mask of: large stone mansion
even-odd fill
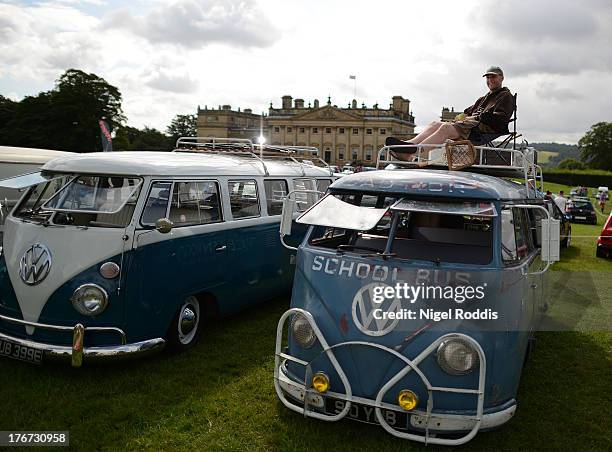
[[[384,146],[385,138],[390,135],[400,138],[407,139],[414,136],[415,121],[410,109],[410,101],[400,96],[394,96],[388,108],[381,108],[378,104],[368,107],[364,104],[358,106],[356,99],[345,107],[334,105],[329,97],[323,106],[316,99],[305,107],[304,100],[286,95],[282,97],[280,109],[270,104],[268,114],[254,114],[251,109],[233,110],[229,104],[213,109],[198,107],[197,122],[198,136],[211,136],[227,138],[247,138],[257,142],[260,135],[264,136],[267,143],[274,145],[311,146],[320,149],[319,156],[330,164],[341,165],[346,163],[359,162],[369,166],[375,163],[377,150]]]

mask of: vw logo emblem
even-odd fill
[[[19,274],[24,283],[31,285],[36,285],[43,281],[49,273],[52,261],[50,251],[43,245],[39,244],[35,244],[26,250],[21,259],[20,264]]]
[[[378,287],[390,287],[385,284],[379,283],[371,283],[359,289],[353,300],[352,309],[352,315],[354,323],[361,332],[371,336],[382,336],[387,334],[393,330],[399,321],[397,317],[393,319],[384,318],[382,314],[389,312],[399,312],[401,309],[401,300],[396,298],[392,300],[385,299],[381,304],[374,301],[374,289]],[[379,310],[377,316],[382,318],[375,318],[375,310]]]

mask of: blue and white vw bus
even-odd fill
[[[0,355],[38,363],[44,360],[63,359],[78,367],[84,361],[134,356],[156,351],[167,345],[180,350],[196,342],[206,316],[224,316],[289,290],[294,276],[290,254],[279,243],[278,230],[283,199],[289,191],[299,189],[312,191],[298,200],[302,210],[316,202],[315,191],[324,191],[333,179],[330,170],[300,163],[292,150],[255,149],[250,142],[225,140],[197,139],[179,141],[177,152],[128,152],[83,154],[56,159],[44,165],[41,172],[2,181],[5,186],[26,190],[6,221],[4,242],[0,259]]]
[[[546,270],[559,256],[559,223],[549,215],[547,205],[529,179],[541,173],[525,155],[517,155],[510,166],[492,165],[481,161],[464,171],[445,170],[436,165],[424,168],[421,162],[394,162],[396,169],[347,175],[333,183],[325,196],[297,219],[297,223],[311,225],[297,252],[297,266],[290,309],[280,318],[277,333],[274,381],[277,395],[286,407],[309,417],[332,422],[347,418],[381,425],[386,431],[398,437],[433,444],[453,445],[467,442],[480,430],[501,426],[513,416],[517,406],[516,395],[523,364],[540,317],[547,308]],[[291,235],[290,222],[281,225],[281,236]],[[285,203],[286,212],[293,210],[290,197]],[[383,147],[382,155],[392,150]],[[504,175],[523,181],[505,179]]]

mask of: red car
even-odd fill
[[[596,257],[612,257],[612,212],[611,212],[597,241],[597,246]]]

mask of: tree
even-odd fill
[[[612,122],[601,122],[591,126],[590,130],[580,139],[578,143],[581,153],[581,160],[588,163],[590,167],[606,170],[612,170]]]
[[[114,141],[114,149],[124,151],[168,151],[172,149],[173,144],[172,139],[156,129],[146,127],[142,130],[132,127],[121,127],[117,129]]]
[[[15,104],[12,110],[10,103],[0,98],[0,117],[8,105],[9,112],[8,119],[4,123],[0,118],[0,143],[17,146],[46,148],[80,152],[89,152],[102,150],[98,120],[105,119],[112,130],[125,121],[121,107],[121,94],[117,88],[107,83],[103,78],[74,69],[69,69],[59,78],[54,89],[34,96],[30,96]]]
[[[0,130],[14,117],[17,107],[18,103],[13,101],[10,99],[0,95]]]
[[[181,137],[193,137],[197,136],[197,115],[179,115],[181,114],[175,116],[171,123],[167,128],[166,133],[172,138],[174,142]]]
[[[577,170],[583,170],[587,168],[586,164],[576,159],[572,158],[566,158],[559,163],[557,167],[560,169]]]

